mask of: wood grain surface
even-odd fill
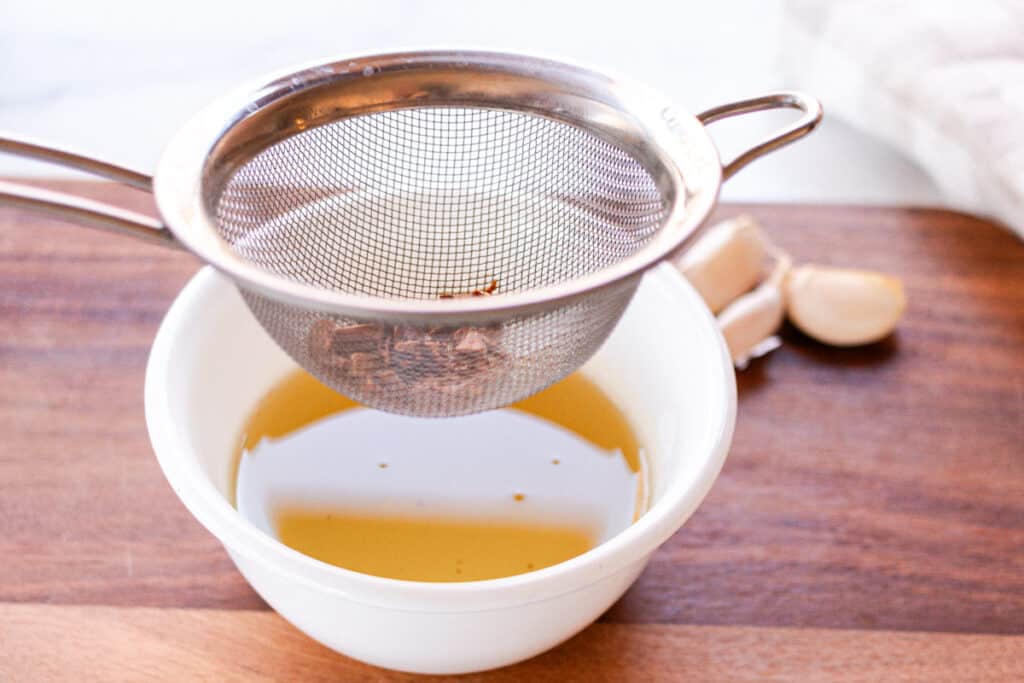
[[[961,683],[985,679],[1007,683],[1024,679],[1023,638],[1018,636],[727,626],[597,623],[558,648],[518,665],[476,675],[455,677],[461,682],[536,683],[650,681],[861,681],[867,683],[909,681]],[[410,675],[375,669],[341,656],[306,637],[274,613],[268,611],[0,604],[0,638],[11,672],[32,672],[31,680],[61,680],[74,671],[74,680],[121,681],[171,680],[176,681],[435,681],[444,677]]]
[[[735,443],[723,473],[694,517],[657,554],[635,587],[593,627],[549,654],[480,680],[676,679],[1021,680],[1024,657],[1024,243],[983,220],[947,211],[775,205],[722,208],[721,216],[749,210],[796,259],[881,269],[905,278],[909,313],[894,338],[859,350],[828,349],[786,329],[784,347],[739,375],[740,409]],[[0,210],[0,601],[0,680],[63,680],[74,670],[89,680],[403,679],[330,653],[285,624],[250,590],[220,547],[186,512],[165,482],[150,451],[143,420],[142,387],[147,350],[164,311],[199,264],[190,256],[8,210]],[[55,187],[145,210],[147,195],[99,183],[51,183]]]

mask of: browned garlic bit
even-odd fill
[[[892,333],[906,308],[906,298],[902,282],[896,278],[876,272],[811,265],[804,265],[792,270],[784,285],[789,318],[801,331],[818,340],[836,346],[853,346],[876,342]]]
[[[486,287],[479,289],[475,289],[470,292],[453,294],[449,293],[441,293],[438,298],[445,299],[453,299],[484,296],[489,296],[495,292],[499,283],[496,279],[492,279],[490,283]]]
[[[739,296],[754,287],[763,277],[767,246],[760,227],[751,216],[743,215],[717,224],[708,229],[704,236],[679,258],[676,265],[699,293],[713,313],[718,313]]]
[[[483,390],[482,374],[498,371],[505,366],[507,354],[500,343],[502,326],[448,328],[444,327],[398,327],[356,323],[345,323],[326,318],[317,321],[311,326],[308,340],[313,369],[328,376],[342,386],[358,386],[363,392],[403,390],[413,394],[423,392],[468,392]],[[463,294],[442,294],[440,298],[459,298],[471,296],[489,296],[497,290],[498,280],[492,280],[486,287]]]

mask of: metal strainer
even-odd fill
[[[154,192],[163,223],[144,216],[39,189],[0,183],[0,203],[46,210],[72,220],[187,248],[233,279],[256,318],[283,349],[321,381],[366,405],[392,412],[425,416],[451,416],[504,406],[545,388],[585,363],[614,328],[645,271],[683,248],[712,210],[722,181],[754,158],[809,133],[821,118],[820,104],[803,94],[784,92],[719,107],[695,117],[676,110],[652,92],[571,66],[524,56],[474,52],[414,52],[335,61],[286,74],[222,98],[189,122],[168,145],[153,179],[114,166],[11,138],[0,138],[0,150],[58,162]],[[735,114],[777,107],[802,109],[801,119],[723,167],[703,124]]]

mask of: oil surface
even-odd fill
[[[441,582],[479,580],[509,576],[552,565],[583,553],[593,547],[595,539],[589,529],[543,523],[486,521],[476,522],[470,519],[422,518],[407,516],[364,515],[299,509],[285,509],[277,514],[277,529],[280,540],[290,547],[325,562],[364,573],[400,579]]]
[[[421,581],[467,581],[503,577],[543,568],[579,555],[628,527],[643,510],[646,485],[642,450],[627,421],[608,397],[579,373],[508,409],[444,420],[402,417],[366,409],[329,389],[303,371],[294,371],[264,396],[247,421],[240,442],[236,483],[237,508],[254,524],[296,550],[330,564],[378,576]]]

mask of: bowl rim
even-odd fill
[[[232,506],[207,476],[197,458],[183,456],[192,451],[189,435],[173,423],[174,412],[168,388],[169,373],[181,371],[172,363],[175,345],[185,329],[194,335],[199,326],[195,322],[213,298],[236,294],[231,281],[208,265],[192,277],[173,302],[157,332],[146,367],[144,392],[146,421],[156,458],[172,489],[193,516],[222,543],[237,565],[241,557],[286,579],[353,602],[408,611],[473,612],[527,604],[574,592],[641,562],[680,528],[703,500],[721,470],[731,443],[736,415],[736,381],[728,351],[711,314],[692,287],[667,263],[652,271],[647,278],[680,298],[681,308],[704,323],[692,330],[713,343],[703,345],[708,357],[706,382],[694,384],[702,389],[710,382],[720,386],[716,401],[707,401],[707,435],[692,442],[708,445],[695,455],[703,459],[688,486],[672,486],[632,525],[596,547],[569,560],[535,571],[497,579],[463,582],[419,582],[373,576],[327,564],[291,549],[255,527]]]

